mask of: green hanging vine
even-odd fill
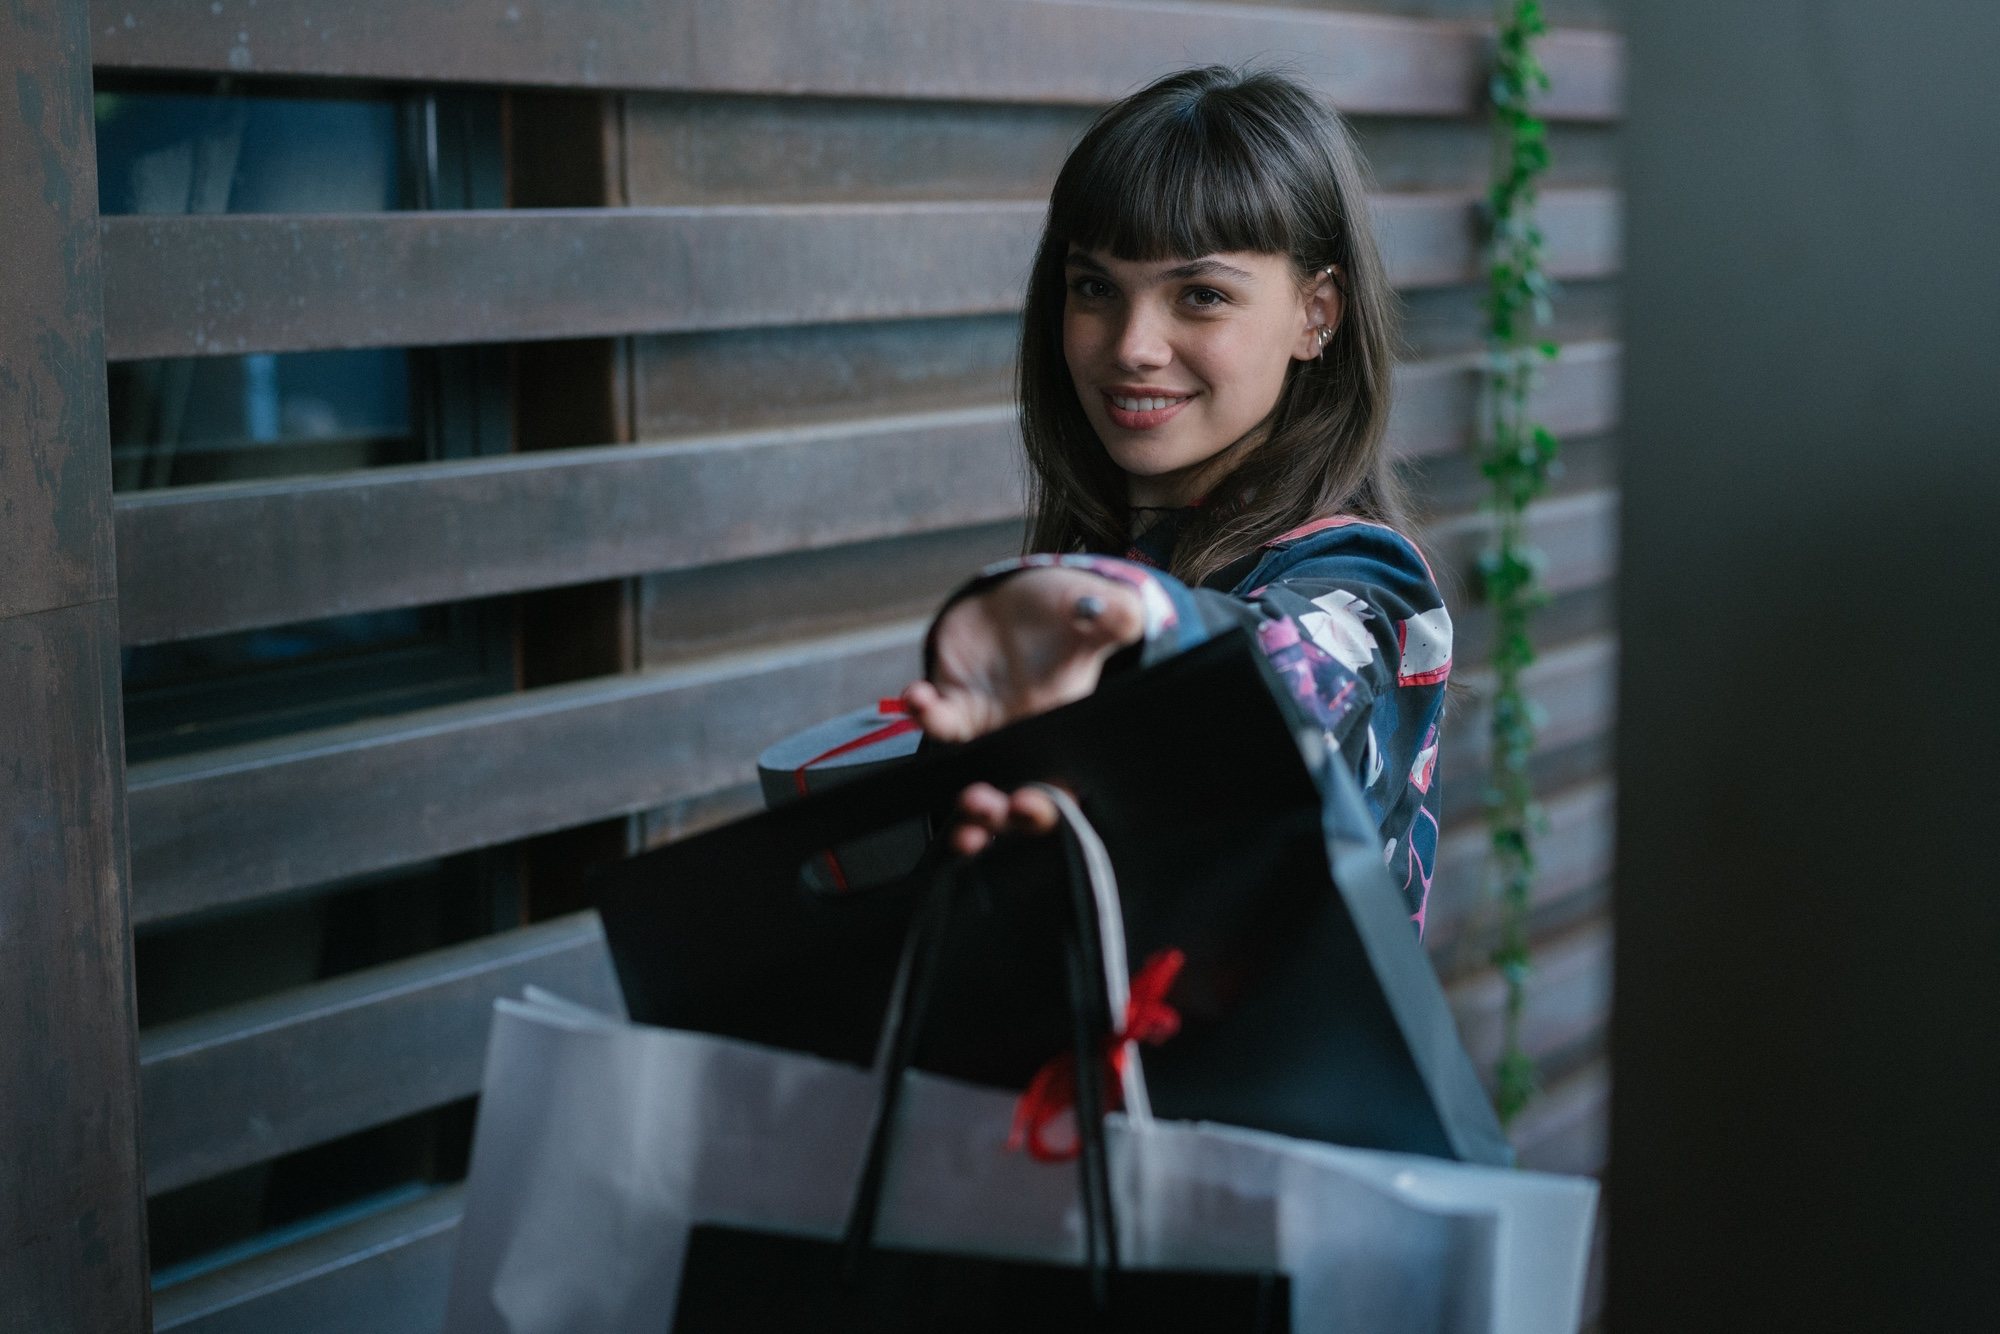
[[[1528,545],[1525,513],[1558,466],[1556,437],[1532,418],[1529,402],[1539,363],[1555,356],[1556,348],[1533,337],[1550,316],[1551,285],[1543,269],[1543,237],[1535,221],[1536,182],[1550,162],[1545,125],[1531,110],[1532,99],[1550,85],[1533,44],[1547,29],[1537,0],[1499,0],[1497,53],[1490,94],[1495,114],[1495,165],[1490,197],[1490,267],[1486,309],[1489,362],[1481,461],[1495,518],[1495,544],[1482,560],[1482,582],[1495,622],[1490,772],[1486,802],[1492,887],[1499,904],[1499,932],[1492,958],[1506,985],[1504,1043],[1496,1071],[1496,1105],[1504,1125],[1527,1104],[1536,1091],[1536,1070],[1518,1041],[1525,988],[1529,974],[1528,919],[1535,865],[1532,837],[1540,821],[1529,772],[1537,712],[1521,691],[1521,673],[1536,657],[1528,629],[1532,611],[1545,600],[1538,553]]]

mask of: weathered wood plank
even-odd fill
[[[1545,799],[1544,812],[1549,826],[1534,839],[1537,868],[1530,909],[1542,910],[1569,897],[1605,885],[1613,870],[1613,785],[1608,781],[1599,781]],[[1442,970],[1451,973],[1464,944],[1477,937],[1482,917],[1490,917],[1495,905],[1486,892],[1485,873],[1491,839],[1482,821],[1469,827],[1449,829],[1440,844],[1425,928],[1425,945]]]
[[[158,1193],[469,1096],[478,1090],[492,1003],[533,983],[599,1008],[619,1009],[618,993],[594,914],[544,923],[341,977],[143,1032],[140,1057],[147,1187]]]
[[[996,522],[1020,515],[1024,493],[1012,410],[994,404],[898,417],[644,445],[608,446],[382,469],[318,478],[180,488],[123,495],[117,504],[122,635],[134,645],[353,612],[415,605],[724,563]],[[1449,408],[1471,409],[1477,371],[1461,359],[1403,368],[1391,434],[1397,449],[1434,453],[1466,434]],[[1551,503],[1537,510],[1537,536],[1552,556],[1552,583],[1566,589],[1601,580],[1610,566],[1609,496]],[[1586,344],[1566,354],[1546,376],[1544,420],[1565,431],[1596,429],[1615,401],[1616,345]],[[1485,528],[1474,518],[1439,527],[1435,541],[1466,578]]]
[[[135,922],[150,923],[373,870],[655,807],[747,780],[760,746],[849,707],[899,689],[916,673],[923,623],[901,623],[801,645],[718,658],[667,670],[582,682],[135,766],[129,772]]]
[[[1543,722],[1537,730],[1537,749],[1553,750],[1608,732],[1614,720],[1616,645],[1609,635],[1546,653],[1522,673],[1523,688],[1531,701],[1543,711]],[[1487,701],[1493,684],[1489,672],[1469,673],[1459,679],[1472,699],[1471,707],[1456,707],[1447,726],[1440,761],[1441,780],[1450,788],[1467,783],[1477,791],[1490,750]]]
[[[1046,198],[1063,161],[1096,112],[1094,107],[679,94],[623,97],[626,203],[638,205],[708,205],[843,199]],[[1378,188],[1387,191],[1479,190],[1489,182],[1492,168],[1491,126],[1484,116],[1474,119],[1373,117],[1350,122]],[[1542,188],[1593,186],[1618,179],[1618,134],[1614,123],[1557,123],[1548,126],[1552,162]],[[603,197],[514,201],[518,207],[599,202]]]
[[[0,618],[0,1310],[15,1329],[136,1331],[144,1327],[147,1256],[139,1168],[132,950],[127,914],[116,607],[106,599],[55,610]],[[0,351],[12,346],[7,329],[0,329]],[[9,37],[8,21],[0,14],[0,40]],[[40,369],[24,356],[26,379]]]
[[[1617,559],[1618,496],[1614,490],[1598,490],[1536,502],[1527,512],[1529,541],[1547,563],[1542,580],[1550,593],[1559,594],[1604,583],[1611,578]],[[1475,512],[1436,526],[1431,534],[1433,548],[1465,588],[1475,587],[1480,556],[1489,547],[1493,516]]]
[[[1040,201],[977,200],[581,210],[520,210],[340,215],[137,216],[103,219],[106,354],[113,360],[339,348],[506,341],[1015,311],[1044,207]],[[1458,192],[1379,198],[1391,278],[1409,287],[1473,281],[1480,274],[1475,197]],[[1548,269],[1558,277],[1602,276],[1617,270],[1619,225],[1615,190],[1548,191],[1542,198]]]
[[[442,1327],[453,1245],[463,1208],[463,1187],[449,1185],[415,1201],[165,1289],[155,1294],[155,1334],[264,1334],[277,1329],[289,1334],[434,1334]]]
[[[633,339],[634,416],[637,439],[652,441],[870,419],[1012,401],[1020,322],[1016,311],[980,317],[952,317],[691,332]]]
[[[564,210],[105,219],[107,352],[113,360],[248,352],[544,339],[789,323],[982,313],[1012,308],[1041,210],[1011,201],[905,205],[830,205],[700,209]]]
[[[1467,283],[1483,275],[1482,236],[1478,212],[1483,198],[1455,191],[1378,194],[1372,201],[1378,241],[1392,281],[1400,288],[1431,288]],[[1542,191],[1536,219],[1545,236],[1545,267],[1553,278],[1598,278],[1616,273],[1621,264],[1622,240],[1617,190],[1597,186]]]
[[[950,592],[982,567],[1021,551],[1023,522],[1017,520],[826,549],[787,552],[764,558],[652,576],[643,581],[639,611],[639,636],[643,664],[648,666],[849,630],[888,619],[930,617]]]
[[[92,0],[93,59],[104,68],[544,86],[933,99],[947,101],[1104,102],[1195,58],[1219,61],[1284,58],[1347,111],[1411,115],[1473,115],[1482,105],[1489,38],[1480,26],[1271,6],[1189,5],[1131,0],[992,0],[973,6],[940,6],[917,0],[694,0],[668,5],[608,5],[582,0],[546,0],[532,7],[495,0],[438,0],[419,6],[392,0],[238,0],[192,9],[170,0]],[[1547,116],[1598,119],[1616,116],[1622,97],[1623,47],[1616,35],[1560,30],[1542,44],[1555,86],[1540,104]]]
[[[73,9],[38,3],[25,12],[17,6],[0,15],[0,71],[8,87],[6,131],[0,134],[0,292],[6,293],[7,317],[0,325],[0,572],[0,619],[113,596],[112,572],[105,557],[110,536],[110,472],[100,311],[101,263],[94,195],[94,156],[88,72],[74,60],[82,34]]]
[[[1398,368],[1393,412],[1386,436],[1389,445],[1404,457],[1429,457],[1471,449],[1482,427],[1479,407],[1483,384],[1482,358],[1476,353],[1409,363]],[[1601,433],[1617,424],[1621,349],[1616,341],[1595,339],[1564,345],[1558,359],[1543,368],[1530,398],[1535,418],[1560,436],[1583,436]]]
[[[1560,1056],[1602,1038],[1610,1011],[1612,930],[1609,921],[1601,918],[1558,937],[1537,941],[1533,948],[1534,968],[1527,983],[1520,1035],[1522,1049],[1538,1061]],[[1497,971],[1489,970],[1451,985],[1446,992],[1464,1044],[1482,1078],[1488,1080],[1503,1045],[1506,988]]]
[[[0,1325],[23,1330],[139,1331],[148,1321],[146,1220],[138,1170],[133,974],[126,896],[126,843],[108,435],[100,309],[101,275],[87,19],[80,5],[16,0],[0,12],[0,288],[6,307],[0,322]]]
[[[120,497],[118,513],[125,640],[141,643],[364,610],[421,604],[691,567],[998,520],[1021,513],[1023,495],[1012,411],[998,405],[886,420],[730,436],[675,444],[594,447],[360,472],[319,479],[166,490]]]
[[[1529,1170],[1596,1176],[1608,1162],[1611,1071],[1608,1061],[1598,1060],[1550,1085],[1524,1110],[1509,1130],[1520,1166]]]

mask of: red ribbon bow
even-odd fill
[[[910,716],[907,704],[899,698],[878,699],[877,714],[894,716],[894,720],[809,759],[794,770],[795,787],[801,797],[808,793],[807,770],[835,758],[919,728],[917,720]],[[837,890],[846,891],[849,887],[844,873],[834,852],[830,850],[821,854]]]
[[[1183,951],[1169,948],[1153,955],[1132,980],[1123,1026],[1106,1039],[1104,1053],[1106,1108],[1111,1111],[1123,1106],[1122,1076],[1126,1067],[1128,1043],[1138,1042],[1157,1046],[1174,1036],[1181,1027],[1181,1015],[1165,999],[1187,959]],[[1080,1151],[1080,1141],[1074,1138],[1065,1146],[1051,1146],[1045,1136],[1051,1124],[1065,1112],[1075,1109],[1075,1053],[1067,1052],[1051,1059],[1039,1070],[1018,1101],[1007,1146],[1010,1151],[1026,1150],[1036,1162],[1057,1163],[1073,1160]]]

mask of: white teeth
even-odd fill
[[[1130,398],[1111,396],[1112,403],[1122,411],[1148,411],[1159,410],[1185,400],[1181,398],[1154,397]]]

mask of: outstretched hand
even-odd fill
[[[926,733],[943,742],[965,742],[1012,722],[1080,699],[1093,692],[1111,655],[1143,638],[1143,609],[1137,591],[1123,584],[1086,571],[1057,567],[1021,571],[950,607],[936,629],[931,679],[913,682],[902,697]],[[1045,794],[1027,788],[1009,795],[987,784],[975,784],[960,795],[957,823],[949,835],[954,851],[971,856],[1002,832],[1046,832],[1056,825],[1056,810]]]

